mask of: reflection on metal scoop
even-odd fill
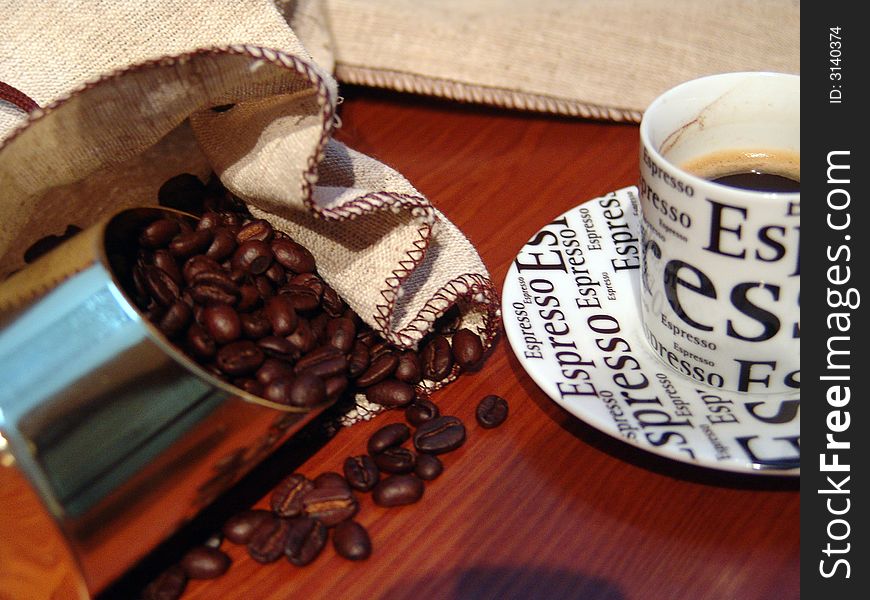
[[[176,348],[142,315],[124,292],[136,257],[136,233],[145,224],[171,213],[178,218],[194,218],[168,209],[144,208],[124,211],[76,235],[0,285],[0,581],[0,589],[14,597],[88,597],[99,592],[214,499],[327,406],[303,409],[268,402],[217,379]],[[46,564],[51,564],[56,576],[46,576]]]

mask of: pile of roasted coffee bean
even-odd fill
[[[315,260],[310,252],[283,232],[277,231],[265,220],[252,218],[243,205],[234,202],[225,195],[217,195],[218,201],[207,202],[196,226],[184,218],[164,217],[146,224],[138,235],[138,253],[129,277],[129,290],[139,308],[169,338],[212,373],[246,391],[276,403],[307,408],[335,399],[346,391],[363,393],[370,402],[390,408],[407,406],[415,397],[415,387],[421,380],[442,381],[456,370],[473,368],[481,361],[484,351],[480,336],[468,329],[457,328],[459,314],[455,308],[439,320],[439,327],[421,345],[421,352],[400,351],[383,340],[355,314],[317,272]],[[181,205],[190,210],[191,201]]]
[[[365,528],[354,519],[359,509],[357,494],[370,492],[376,505],[390,507],[411,504],[422,498],[426,482],[438,478],[444,467],[438,455],[460,448],[466,439],[466,426],[455,416],[441,415],[438,406],[416,392],[422,379],[436,382],[480,364],[484,351],[480,337],[470,330],[458,327],[460,313],[455,308],[443,316],[417,352],[393,348],[362,321],[318,274],[314,258],[308,250],[264,220],[255,219],[223,190],[209,192],[193,176],[179,176],[161,189],[161,203],[201,215],[195,225],[183,218],[165,217],[146,224],[139,233],[136,258],[127,278],[129,292],[140,309],[174,343],[213,374],[250,393],[280,404],[306,408],[362,392],[369,402],[391,409],[403,409],[406,422],[386,425],[371,435],[364,454],[346,457],[342,474],[329,471],[311,479],[297,472],[284,479],[271,494],[271,509],[248,509],[227,520],[220,534],[187,552],[181,560],[146,587],[143,598],[180,598],[189,579],[217,578],[230,567],[230,556],[219,548],[223,540],[245,545],[251,558],[264,564],[284,557],[295,566],[307,565],[319,555],[331,537],[336,553],[350,560],[367,559],[373,545]],[[507,419],[508,404],[499,396],[487,396],[477,405],[476,418],[482,428],[496,427]]]

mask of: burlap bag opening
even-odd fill
[[[498,328],[498,299],[484,264],[466,237],[398,172],[332,139],[338,95],[336,83],[301,51],[297,54],[251,45],[227,45],[167,56],[118,69],[85,83],[29,115],[24,124],[6,137],[0,150],[0,280],[24,265],[23,251],[45,236],[61,235],[70,224],[83,228],[126,207],[156,205],[158,187],[172,176],[190,172],[204,180],[214,171],[231,192],[243,200],[255,216],[266,219],[313,251],[322,276],[368,324],[394,345],[412,349],[431,329],[432,323],[453,305],[461,307],[464,326],[478,332],[489,348]]]

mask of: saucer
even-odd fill
[[[551,399],[581,420],[607,434],[657,455],[700,466],[731,472],[800,476],[800,393],[768,394],[736,393],[714,387],[696,370],[683,373],[660,361],[647,340],[641,318],[639,290],[639,204],[636,187],[628,187],[581,204],[546,224],[521,248],[506,277],[502,295],[502,314],[508,342],[525,371]]]

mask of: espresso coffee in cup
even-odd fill
[[[648,108],[641,123],[640,196],[642,215],[641,305],[644,331],[651,347],[665,365],[700,384],[731,391],[758,394],[797,392],[800,386],[800,98],[799,76],[759,72],[715,75],[686,82],[662,94]]]
[[[800,154],[786,149],[726,149],[692,159],[680,165],[683,170],[709,181],[737,188],[764,192],[785,193],[796,193],[800,191]]]

